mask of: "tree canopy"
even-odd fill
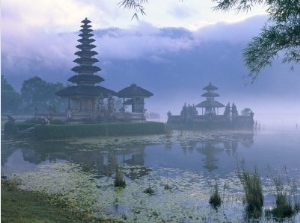
[[[26,111],[33,112],[35,108],[47,110],[57,111],[58,107],[64,106],[65,102],[62,99],[55,95],[55,93],[63,88],[63,84],[61,83],[49,83],[43,80],[39,77],[36,76],[24,81],[21,90],[21,95],[23,100],[24,106],[24,110]]]
[[[300,62],[300,0],[211,0],[216,3],[215,10],[221,10],[225,11],[232,10],[244,11],[246,12],[252,9],[255,5],[262,4],[266,6],[266,11],[269,16],[269,21],[263,26],[259,36],[253,38],[248,44],[243,53],[244,61],[249,70],[249,77],[254,81],[258,76],[262,69],[267,66],[271,66],[275,58],[281,58],[281,63],[287,63],[296,64]],[[118,4],[126,8],[132,9],[136,10],[133,17],[138,18],[138,14],[145,15],[144,4],[148,2],[147,0],[123,0]]]
[[[21,104],[21,98],[20,94],[16,92],[14,88],[7,82],[6,78],[2,75],[1,76],[1,109],[3,113],[17,113]]]

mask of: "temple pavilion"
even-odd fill
[[[76,73],[76,74],[67,80],[73,84],[73,85],[67,87],[56,93],[60,97],[68,99],[68,105],[67,114],[68,118],[78,119],[87,118],[91,118],[99,116],[104,116],[105,112],[103,98],[110,98],[117,94],[112,90],[110,90],[98,85],[96,85],[104,81],[104,78],[95,74],[101,70],[99,67],[94,65],[96,63],[100,61],[93,56],[99,54],[93,50],[96,46],[92,43],[96,40],[92,38],[94,35],[90,25],[91,21],[86,18],[81,22],[83,23],[82,28],[79,35],[80,38],[78,39],[79,45],[75,46],[79,49],[75,54],[77,57],[74,61],[77,65],[71,70]]]
[[[117,95],[119,98],[128,99],[123,101],[124,105],[131,105],[132,107],[132,112],[135,113],[142,113],[145,111],[144,104],[145,106],[144,99],[144,98],[148,98],[154,95],[152,93],[145,89],[136,85],[137,84],[133,84],[121,90],[117,93]]]
[[[145,104],[144,99],[153,96],[153,93],[135,84],[132,84],[116,93],[119,98],[123,98],[123,109],[121,113],[119,113],[117,118],[122,119],[127,119],[124,117],[132,117],[129,119],[137,119],[144,120],[145,118]],[[131,116],[125,115],[125,106],[130,104],[131,108]]]
[[[218,89],[218,88],[210,83],[205,87],[202,89],[208,91],[200,96],[205,97],[206,97],[206,100],[196,105],[196,107],[198,107],[202,108],[202,116],[203,114],[203,109],[205,110],[204,115],[209,115],[211,114],[216,116],[218,108],[222,107],[226,107],[221,103],[219,102],[214,99],[215,97],[219,97],[219,94],[215,93],[214,91]]]

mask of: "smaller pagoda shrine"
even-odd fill
[[[128,119],[133,120],[145,120],[145,110],[146,112],[144,99],[153,96],[153,93],[135,84],[133,84],[121,90],[116,94],[118,97],[123,99],[123,106],[119,113],[116,114],[116,118],[120,120],[124,119],[124,120]],[[130,104],[131,108],[131,113],[129,113],[125,111],[125,106]]]
[[[180,114],[181,115],[174,115],[170,112],[168,112],[168,119],[167,124],[173,124],[183,126],[190,126],[204,128],[249,128],[253,127],[254,122],[253,118],[254,114],[252,111],[247,113],[247,115],[243,114],[239,116],[236,105],[233,103],[231,107],[229,102],[226,107],[221,103],[214,99],[220,95],[215,92],[218,88],[210,83],[202,89],[206,91],[206,92],[200,96],[207,98],[206,100],[201,102],[195,106],[196,105],[188,105],[185,103]],[[224,107],[225,107],[224,114],[219,116],[218,109]],[[200,116],[196,108],[202,108],[202,113]]]
[[[221,103],[219,102],[214,99],[215,97],[219,97],[219,94],[215,93],[214,91],[218,89],[218,88],[209,83],[210,84],[205,87],[202,89],[208,91],[200,96],[205,97],[206,97],[206,100],[196,105],[196,107],[198,107],[202,108],[202,116],[203,114],[203,109],[205,109],[204,115],[214,115],[218,114],[218,110],[217,109],[221,107],[226,107]]]
[[[68,86],[55,94],[61,97],[68,99],[67,119],[77,119],[94,118],[108,116],[112,117],[113,108],[111,108],[113,104],[112,97],[117,94],[112,90],[107,89],[101,86],[95,85],[105,80],[96,74],[97,72],[101,70],[98,66],[94,66],[94,64],[100,61],[93,56],[99,54],[93,50],[96,46],[92,44],[94,41],[90,21],[86,17],[82,22],[80,33],[79,35],[80,39],[78,41],[80,44],[76,46],[79,50],[74,54],[79,57],[73,61],[78,65],[71,69],[76,74],[67,80],[76,85]],[[108,109],[104,108],[103,98],[109,98],[108,103]]]

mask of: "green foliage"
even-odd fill
[[[231,113],[230,109],[231,111],[230,104],[229,102],[225,107],[224,114],[224,116],[229,117],[230,115],[230,111]]]
[[[245,108],[241,111],[241,115],[246,116],[250,116],[252,112],[253,111],[249,108]]]
[[[154,189],[150,186],[148,187],[144,190],[144,193],[146,193],[150,195],[153,195],[154,193]]]
[[[21,105],[21,98],[20,94],[16,92],[14,88],[9,84],[3,75],[1,75],[1,109],[2,113],[18,113],[20,105]]]
[[[6,122],[4,125],[4,133],[9,135],[13,135],[16,134],[17,131],[15,127],[15,123],[11,122]]]
[[[4,125],[4,133],[10,135],[15,135],[19,132],[17,131],[22,131],[35,126],[36,125],[37,125],[36,123],[26,122],[6,122]]]
[[[215,209],[218,209],[219,206],[220,208],[222,201],[219,193],[218,186],[217,182],[214,186],[214,188],[211,195],[209,200],[209,204]]]
[[[151,181],[154,179],[150,178],[148,180],[148,187],[142,192],[149,194],[150,195],[154,195],[155,192],[152,186],[151,185]]]
[[[39,139],[64,138],[75,137],[103,136],[107,136],[130,135],[156,134],[164,133],[164,123],[152,122],[146,122],[144,123],[119,123],[97,124],[79,124],[57,125],[46,125],[36,126],[34,132],[35,137]]]
[[[1,180],[1,222],[16,222],[20,223],[37,222],[75,222],[106,222],[88,215],[82,212],[74,212],[66,206],[66,201],[64,205],[60,202],[56,203],[50,202],[54,200],[56,196],[50,196],[42,193],[30,191],[26,191],[20,190],[14,182],[6,180]]]
[[[37,112],[57,112],[59,108],[65,106],[65,101],[54,94],[63,88],[63,84],[59,83],[49,83],[43,80],[40,77],[36,76],[24,81],[21,90],[21,95],[23,100],[24,106],[24,111],[27,112],[33,113],[36,107],[41,110]]]
[[[182,118],[186,121],[188,121],[192,119],[194,117],[198,115],[198,112],[195,106],[194,105],[190,106],[192,105],[187,105],[185,103],[182,109],[180,114]]]
[[[290,202],[288,201],[287,196],[285,193],[281,193],[276,195],[276,206],[275,208],[271,210],[272,216],[278,219],[288,218],[292,216],[294,213],[293,207],[292,206]]]
[[[123,175],[119,167],[117,165],[116,168],[116,175],[114,181],[114,186],[117,187],[124,187],[122,188],[126,187],[126,183],[123,177]]]
[[[21,93],[24,104],[29,107],[33,107],[32,111],[33,110],[35,106],[40,106],[44,105],[44,95],[46,95],[46,87],[47,83],[39,77],[36,76],[34,77],[24,81],[21,89]]]
[[[21,123],[16,123],[15,126],[19,131],[22,131],[35,126],[38,124],[34,123],[25,123],[19,122]]]
[[[165,190],[171,190],[172,189],[170,185],[169,184],[165,184],[164,187]]]
[[[39,117],[35,117],[28,119],[23,122],[26,123],[31,123],[40,124],[44,124],[45,122],[43,118]]]
[[[58,124],[63,125],[61,124],[66,124],[66,122],[62,120],[55,119],[51,119],[53,120],[50,120],[50,124]]]
[[[256,218],[260,217],[262,212],[263,202],[262,184],[261,181],[260,176],[258,173],[257,169],[255,169],[254,173],[250,173],[248,172],[244,169],[240,170],[238,170],[238,177],[243,187],[244,193],[244,201],[246,205],[246,211],[249,216]]]
[[[274,208],[270,210],[265,214],[270,215],[272,215],[273,218],[281,220],[283,219],[292,217],[295,214],[299,212],[299,201],[297,195],[297,186],[296,181],[292,181],[287,177],[286,182],[281,176],[277,174],[277,175],[272,177],[273,182],[275,187],[275,192],[276,204]],[[293,200],[291,199],[294,198]]]

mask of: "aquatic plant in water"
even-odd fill
[[[256,167],[253,173],[248,172],[244,169],[240,170],[238,170],[238,177],[240,180],[243,187],[244,193],[244,202],[246,205],[246,214],[251,218],[260,218],[262,213],[263,201],[262,185],[259,173],[258,172],[257,168]]]
[[[119,166],[117,164],[116,169],[116,173],[114,181],[114,186],[117,187],[124,187],[122,188],[126,187],[126,183],[123,177],[123,175],[121,171]]]
[[[287,169],[285,167],[285,177],[284,177],[279,174],[278,173],[272,176],[272,180],[274,185],[275,207],[265,212],[267,216],[271,216],[276,219],[281,220],[287,218],[289,218],[296,214],[300,211],[299,206],[300,208],[300,201],[297,195],[297,189],[298,187],[296,181],[289,178],[287,173]]]
[[[67,163],[52,163],[54,164],[41,166],[38,172],[17,174],[13,174],[13,178],[21,180],[23,189],[38,191],[43,193],[50,194],[52,199],[51,202],[57,204],[61,205],[65,208],[75,209],[74,211],[84,212],[87,214],[93,214],[94,205],[96,204],[98,199],[95,195],[99,194],[98,183],[93,179],[93,175],[81,172],[81,166],[75,164]]]
[[[144,193],[146,193],[150,195],[153,195],[154,194],[154,190],[151,186],[151,180],[149,177],[149,183],[148,187],[144,190]]]
[[[210,196],[209,202],[211,206],[215,209],[218,209],[221,205],[221,203],[222,201],[220,196],[217,181],[214,186],[214,188]]]
[[[209,205],[206,203],[209,198],[209,190],[207,187],[207,179],[198,174],[192,173],[170,168],[163,168],[156,170],[152,170],[150,187],[156,192],[152,196],[142,191],[149,186],[149,177],[145,176],[138,179],[126,182],[126,188],[119,190],[115,190],[113,177],[104,177],[97,179],[90,173],[83,172],[80,165],[68,163],[53,163],[49,165],[41,166],[37,172],[29,173],[16,174],[15,177],[21,180],[24,188],[54,195],[53,202],[59,203],[65,207],[79,211],[85,212],[103,219],[112,219],[131,222],[135,221],[148,222],[183,222],[188,221],[203,222],[207,221],[202,219],[214,219],[220,221],[228,221],[225,219],[242,219],[242,210],[240,205],[224,204],[224,209],[230,210],[234,209],[234,211],[225,211],[226,214],[219,212],[212,211]],[[239,186],[237,181],[233,179],[230,185],[235,192]],[[124,167],[122,170],[123,174],[132,171],[131,168]],[[172,186],[172,190],[165,190],[166,181]],[[219,179],[220,183],[224,183],[225,179]],[[235,198],[236,193],[228,195]],[[165,177],[165,172],[169,172],[169,176]],[[136,166],[137,170],[142,167]]]

